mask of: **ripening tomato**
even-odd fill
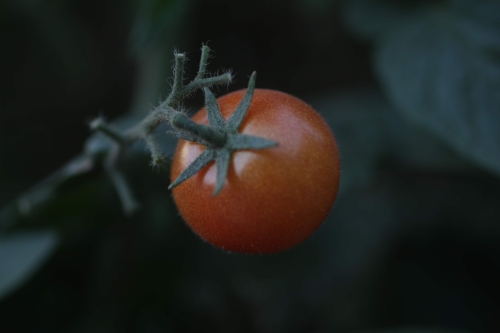
[[[216,179],[216,167],[213,161],[193,176],[173,189],[173,196],[181,215],[194,232],[209,243],[228,251],[248,253],[271,253],[286,250],[304,241],[322,224],[334,203],[339,185],[340,171],[340,160],[337,145],[329,126],[314,109],[302,101],[288,94],[271,90],[255,89],[253,100],[240,128],[240,133],[266,138],[278,142],[278,146],[260,150],[240,150],[232,154],[228,175],[223,188],[217,196],[213,196]],[[205,146],[181,139],[175,151],[171,172],[172,182],[204,150]],[[242,99],[245,91],[241,90],[221,97],[217,100],[223,117],[227,120]],[[206,110],[204,107],[191,119],[195,122],[208,125]]]

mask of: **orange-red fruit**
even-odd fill
[[[248,253],[273,253],[288,249],[300,243],[313,234],[326,218],[335,200],[339,184],[340,172],[340,160],[336,141],[328,125],[314,109],[302,101],[288,94],[271,90],[256,89],[250,108],[238,132],[270,139],[279,143],[276,147],[260,150],[237,151],[233,153],[226,182],[221,192],[215,198],[213,194],[216,178],[216,168],[213,162],[192,177],[173,189],[173,196],[181,215],[194,232],[209,243],[228,251]],[[175,152],[171,172],[172,181],[204,150],[204,146],[188,141],[180,140]],[[225,120],[232,114],[243,97],[245,91],[241,90],[219,97],[218,103]],[[204,107],[191,119],[198,123],[209,124]]]

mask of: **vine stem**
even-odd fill
[[[154,134],[157,127],[163,122],[169,122],[175,129],[174,136],[178,137],[183,135],[183,130],[191,133],[194,140],[205,142],[218,147],[224,145],[226,141],[225,134],[212,129],[207,126],[195,124],[182,112],[175,109],[184,99],[198,89],[209,88],[214,85],[227,84],[232,81],[232,74],[228,72],[214,77],[205,77],[207,65],[210,54],[210,47],[203,45],[201,51],[201,56],[197,75],[192,81],[184,86],[184,67],[187,56],[183,53],[174,52],[174,63],[172,89],[167,98],[149,113],[140,123],[121,133],[118,132],[109,126],[101,116],[90,123],[90,128],[95,131],[99,131],[112,140],[114,144],[108,154],[106,162],[106,168],[119,194],[125,211],[132,212],[137,208],[137,204],[127,183],[125,178],[116,167],[118,158],[122,151],[135,141],[140,140],[144,141],[151,153],[151,165],[155,167],[165,163],[161,147]]]
[[[155,108],[138,124],[127,131],[123,135],[111,130],[100,116],[91,123],[91,129],[101,132],[120,145],[125,145],[133,142],[137,140],[145,140],[148,146],[151,151],[152,159],[160,161],[159,154],[159,146],[152,135],[156,128],[164,121],[170,121],[175,117],[183,117],[184,113],[175,109],[175,106],[179,104],[183,99],[198,89],[208,88],[215,85],[226,84],[232,82],[232,74],[228,72],[221,75],[205,78],[207,63],[209,58],[210,50],[205,44],[202,48],[202,52],[197,77],[186,85],[183,84],[184,78],[184,66],[186,58],[184,53],[174,53],[174,75],[172,89],[167,98]],[[219,135],[215,134],[215,143],[225,140]]]
[[[110,127],[105,121],[102,117],[97,117],[99,118],[94,119],[89,125],[91,129],[92,130],[101,132],[111,139],[116,143],[120,145],[124,145],[126,141],[125,137]]]

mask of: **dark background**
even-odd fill
[[[67,1],[3,0],[0,5],[0,332],[373,332],[500,332],[500,23],[500,2],[483,0],[415,1],[378,0],[212,1],[151,0]],[[133,148],[122,167],[142,209],[132,217],[124,215],[118,196],[100,163],[110,144],[102,137],[90,134],[87,123],[101,113],[119,128],[138,121],[168,93],[173,50],[188,52],[187,74],[195,76],[202,42],[215,51],[208,67],[214,73],[233,69],[235,84],[214,89],[217,95],[245,87],[252,71],[258,71],[257,87],[287,91],[314,106],[330,124],[337,138],[342,156],[342,181],[338,199],[327,221],[308,241],[284,253],[264,256],[225,253],[198,239],[179,217],[168,190],[168,168],[152,171],[144,147]],[[172,156],[174,142],[158,131],[165,155]],[[194,111],[204,102],[198,93],[184,105]],[[60,169],[75,157],[91,163]]]

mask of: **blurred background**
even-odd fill
[[[1,0],[0,5],[0,332],[201,332],[500,332],[500,1],[476,0],[421,1],[385,0],[256,0],[247,2],[223,0]],[[336,135],[342,158],[342,180],[338,199],[327,221],[308,241],[284,253],[263,256],[225,253],[198,239],[179,217],[168,190],[169,168],[153,171],[143,144],[131,149],[122,168],[142,209],[128,218],[101,163],[110,146],[106,138],[90,134],[87,123],[101,113],[118,128],[126,128],[146,115],[169,92],[173,50],[188,52],[187,75],[195,76],[202,42],[214,49],[209,71],[234,70],[235,84],[214,89],[217,95],[246,87],[251,71],[258,71],[257,87],[286,91],[314,106],[326,119]],[[175,143],[162,129],[157,132],[165,155],[172,155]],[[192,113],[204,104],[201,93],[184,104]]]

